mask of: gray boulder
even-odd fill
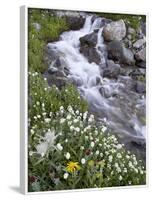
[[[103,77],[113,78],[117,78],[120,73],[120,65],[119,64],[115,64],[112,60],[107,60],[107,66],[104,70],[103,68]]]
[[[123,47],[123,54],[122,61],[124,64],[133,65],[135,64],[134,54],[133,53],[130,49]]]
[[[142,94],[146,92],[146,84],[144,82],[138,81],[137,81],[136,85],[136,89],[137,93],[138,93]]]
[[[80,16],[77,17],[73,16],[68,16],[67,15],[66,20],[71,30],[78,30],[82,28],[85,22],[85,18],[84,17],[80,15]]]
[[[44,74],[44,77],[47,78],[48,85],[51,86],[55,85],[56,86],[60,89],[63,87],[65,87],[69,82],[67,78],[64,74],[64,73],[60,71],[56,71],[55,73],[50,73],[50,71],[48,72],[47,70]]]
[[[142,49],[135,54],[135,57],[137,61],[144,61],[145,63],[146,59],[146,48],[144,48]]]
[[[146,42],[144,38],[142,39],[140,39],[136,41],[133,45],[134,48],[137,49],[141,48]]]
[[[88,34],[80,38],[80,42],[82,46],[86,46],[87,45],[89,47],[95,47],[97,43],[97,33],[96,32],[92,32],[94,33]]]
[[[100,60],[101,62],[100,57],[100,56],[95,47],[82,46],[80,49],[80,52],[87,58],[90,63],[95,62],[93,63],[100,64]]]
[[[126,35],[126,28],[125,24],[123,20],[119,20],[119,21],[112,22],[104,26],[103,30],[102,34],[103,32],[103,36],[106,41],[110,41],[117,40],[119,41],[123,39]]]
[[[111,42],[108,45],[108,56],[109,58],[119,62],[120,63],[121,63],[129,65],[134,65],[135,63],[134,55],[132,51],[124,46],[124,45],[121,41],[115,40]]]

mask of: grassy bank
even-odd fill
[[[31,71],[42,72],[48,67],[45,62],[44,59],[44,48],[47,43],[50,42],[58,40],[59,37],[62,32],[68,30],[68,25],[65,20],[64,18],[60,18],[56,16],[55,17],[51,11],[40,9],[29,9],[28,20],[28,53],[29,63],[29,67]]]

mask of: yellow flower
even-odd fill
[[[73,162],[71,161],[67,163],[67,165],[66,170],[71,173],[77,171],[75,170],[80,170],[80,167],[78,162]]]

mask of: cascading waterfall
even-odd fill
[[[139,107],[145,103],[145,98],[138,103],[134,98],[134,93],[131,97],[126,95],[129,95],[125,93],[125,85],[117,80],[114,80],[102,77],[101,72],[102,70],[100,66],[94,63],[89,63],[87,59],[80,52],[80,38],[86,35],[91,33],[95,30],[99,29],[98,32],[97,43],[96,48],[100,56],[100,64],[106,64],[106,49],[102,35],[102,27],[100,27],[101,21],[103,19],[99,18],[95,19],[93,23],[91,22],[92,16],[87,16],[85,23],[82,29],[74,31],[70,31],[62,33],[59,41],[52,43],[48,43],[49,47],[57,51],[61,54],[69,69],[70,73],[68,76],[68,78],[73,80],[78,83],[78,89],[83,97],[89,102],[90,108],[94,113],[98,113],[100,120],[106,122],[109,127],[120,135],[124,135],[128,137],[144,139],[145,133],[145,127],[138,118],[137,114],[132,112],[131,106],[135,106]],[[115,97],[113,93],[117,95],[122,94],[123,98],[128,99],[128,103],[124,103]],[[103,92],[110,93],[108,98]],[[132,105],[132,101],[134,102]]]

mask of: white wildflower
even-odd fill
[[[98,155],[99,155],[100,151],[99,153],[99,150],[96,150],[95,154]]]
[[[64,108],[63,106],[60,106],[60,111],[65,109]]]
[[[120,174],[119,178],[120,182],[122,180],[122,176]]]
[[[47,123],[48,123],[52,120],[50,118],[46,118],[43,120]]]
[[[57,145],[58,150],[62,151],[63,149],[62,145],[59,143]]]
[[[68,121],[68,122],[69,127],[72,123],[72,121]]]
[[[44,116],[46,116],[46,112],[45,112],[41,114]]]
[[[133,165],[131,161],[129,161],[129,164],[128,164],[130,168],[133,168]]]
[[[113,159],[113,156],[111,154],[109,157],[109,162],[111,163]]]
[[[69,175],[68,173],[64,173],[63,177],[65,178],[63,179],[67,179]]]
[[[73,122],[76,123],[80,120],[77,119],[74,119]]]
[[[45,142],[46,140],[49,144],[49,147],[54,146],[55,139],[56,139],[55,133],[56,132],[52,131],[49,130],[45,135],[44,140],[45,138]]]
[[[38,105],[40,105],[40,102],[38,101],[35,103]]]
[[[76,132],[80,132],[80,128],[78,127],[76,127],[75,130]]]
[[[73,113],[73,108],[69,105],[67,109],[70,113]]]
[[[122,157],[121,153],[118,153],[117,156],[117,158],[122,158]]]
[[[92,141],[90,145],[91,145],[92,149],[94,147],[95,143]]]
[[[60,124],[63,124],[65,121],[65,119],[63,118],[60,119]]]
[[[68,139],[65,139],[66,144],[68,141]]]
[[[134,168],[134,170],[137,174],[138,173],[138,169],[136,168]]]
[[[68,161],[70,158],[70,153],[68,151],[65,156]]]
[[[31,151],[29,151],[29,156],[32,156],[33,154],[33,152]]]
[[[42,143],[37,145],[36,147],[37,153],[41,155],[43,158],[46,153],[48,148],[48,142],[42,142]]]
[[[121,168],[119,167],[115,169],[118,171],[116,172],[120,173],[121,172]]]
[[[103,153],[100,153],[100,157],[102,158],[103,157]]]
[[[70,126],[70,130],[73,131],[74,130],[74,126]]]
[[[79,115],[79,110],[78,111],[77,109],[76,114]]]
[[[102,132],[105,132],[107,129],[107,127],[103,126],[102,128]]]
[[[117,149],[121,149],[122,147],[121,143],[120,145],[119,143],[117,146]]]
[[[69,113],[66,118],[68,119],[66,120],[70,120],[71,119],[71,115]]]
[[[123,172],[124,170],[124,173],[127,173],[127,168],[124,168]]]
[[[85,140],[88,140],[90,138],[87,136],[85,136]]]
[[[84,146],[81,146],[80,149],[83,150],[84,150]]]
[[[32,135],[34,134],[34,130],[32,128],[30,131]]]
[[[82,164],[85,164],[86,161],[85,158],[82,158],[81,161]]]
[[[115,167],[118,168],[119,166],[119,164],[117,163],[115,163]]]

